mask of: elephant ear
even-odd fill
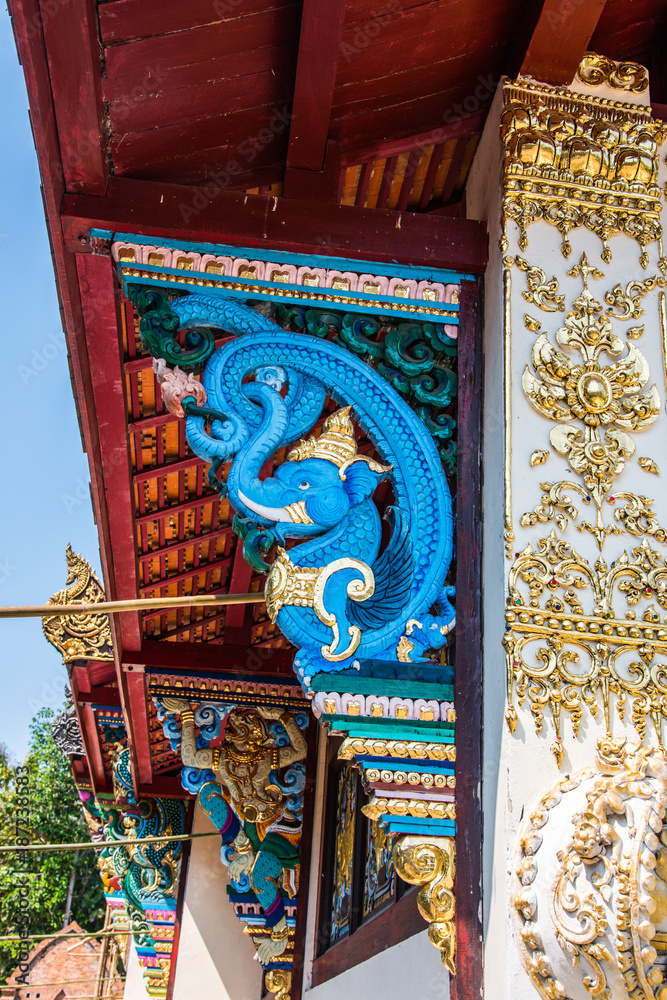
[[[316,525],[330,527],[339,523],[348,512],[351,504],[342,484],[339,486],[331,487],[307,496],[305,503],[307,514]]]
[[[384,478],[384,474],[372,471],[366,463],[362,461],[351,463],[345,470],[345,479],[342,484],[352,506],[356,505],[366,498],[372,495],[380,481]]]

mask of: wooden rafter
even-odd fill
[[[557,86],[568,86],[572,81],[605,6],[606,0],[545,0],[521,66],[521,74],[530,76],[542,82]]]
[[[339,51],[346,5],[344,0],[304,0],[302,12],[296,75],[287,156],[287,173],[293,170],[323,172]]]

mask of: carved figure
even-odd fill
[[[222,858],[229,868],[230,881],[241,890],[253,889],[265,913],[265,926],[271,929],[271,937],[263,937],[255,942],[258,961],[264,966],[276,960],[287,948],[288,932],[282,894],[278,884],[281,878],[290,895],[296,895],[296,872],[299,862],[298,848],[301,832],[301,818],[290,807],[290,801],[283,795],[283,787],[294,787],[294,775],[282,785],[278,783],[278,772],[305,758],[307,751],[306,742],[296,721],[279,707],[259,707],[256,712],[234,710],[228,715],[224,742],[215,748],[198,748],[193,710],[185,699],[167,697],[160,701],[166,712],[181,714],[181,756],[185,767],[216,771],[221,782],[208,781],[199,788],[199,803],[222,834]],[[280,747],[269,734],[264,720],[279,720],[289,740],[289,745]]]
[[[193,398],[181,401],[187,416],[187,438],[194,451],[212,465],[208,481],[225,492],[238,515],[236,525],[245,538],[246,558],[269,573],[266,605],[285,636],[299,648],[294,666],[306,689],[314,673],[357,667],[366,659],[398,661],[398,648],[409,621],[414,622],[411,640],[420,653],[415,659],[428,662],[427,651],[443,646],[455,615],[448,599],[454,590],[443,585],[452,555],[452,513],[449,492],[438,451],[424,423],[379,373],[335,344],[286,331],[251,308],[226,299],[193,294],[170,304],[181,325],[201,340],[201,326],[220,327],[239,336],[223,345],[208,358],[203,377],[208,406],[203,411]],[[378,484],[389,476],[397,503],[389,515],[393,533],[386,549],[381,553],[382,524],[372,496]],[[174,354],[172,324],[160,341],[149,312],[144,318],[149,349],[188,369],[188,357]],[[328,394],[344,406],[329,416],[319,437],[303,438],[319,418]],[[260,469],[272,455],[301,438],[272,477],[260,481]],[[371,440],[382,460],[358,454],[353,419]],[[233,458],[225,486],[217,478],[217,470]],[[276,542],[279,548],[272,568],[262,558]],[[191,365],[202,363],[202,349],[197,350]],[[287,551],[286,540],[299,539],[299,544]]]

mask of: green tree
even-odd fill
[[[85,930],[99,930],[103,925],[105,905],[95,851],[76,852],[37,852],[9,853],[0,855],[0,936],[30,933],[30,935],[47,934],[60,930],[67,923],[75,919]],[[68,760],[53,742],[51,727],[54,711],[42,708],[31,722],[29,752],[21,769],[13,768],[4,747],[0,746],[0,844],[15,844],[20,837],[31,843],[76,843],[90,840]],[[19,958],[19,944],[0,942],[0,983],[13,972]]]

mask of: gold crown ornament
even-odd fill
[[[319,437],[312,436],[307,439],[302,439],[288,454],[287,461],[301,461],[308,458],[318,458],[333,462],[338,467],[341,480],[346,480],[346,469],[355,462],[365,462],[372,471],[379,473],[389,472],[394,466],[384,465],[367,456],[357,454],[357,445],[354,434],[354,427],[350,416],[351,405],[335,411],[325,420],[322,433]]]

